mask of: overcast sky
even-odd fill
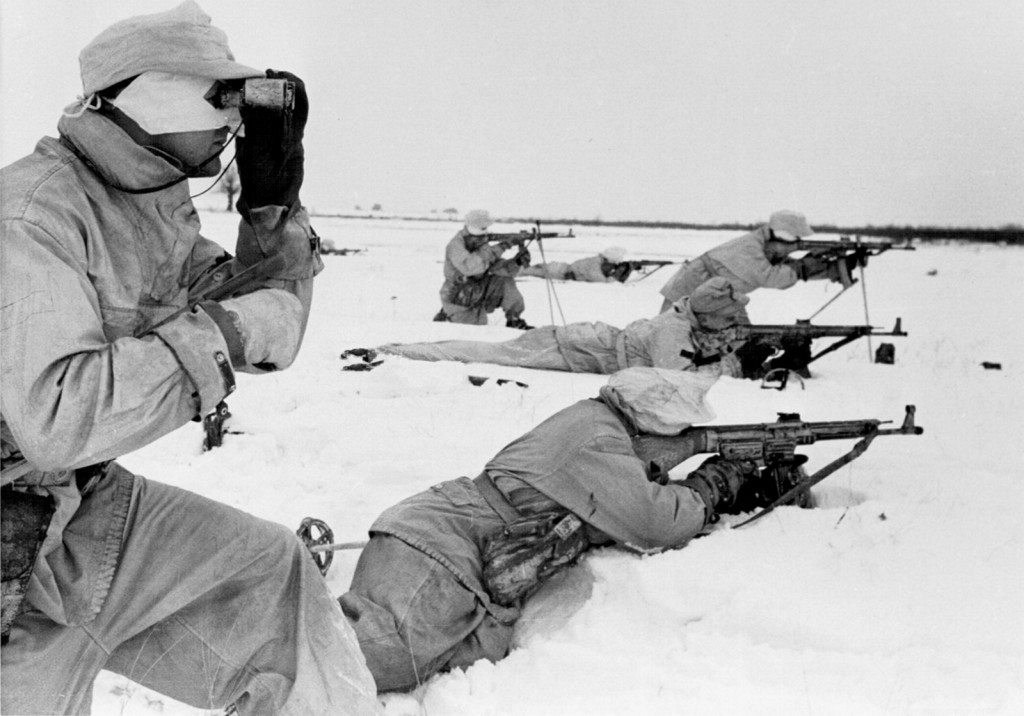
[[[377,0],[350,2],[338,0],[199,0],[244,64],[293,71],[307,81],[311,100],[304,202],[318,212],[379,204],[396,213],[482,207],[502,216],[753,222],[780,208],[802,210],[814,221],[845,224],[909,223],[982,227],[1024,222],[1024,3],[1019,0],[795,0],[791,2],[658,0]],[[88,0],[0,0],[0,99],[3,103],[0,164],[29,153],[40,135],[54,135],[60,110],[80,92],[77,52],[103,28],[127,15],[169,10],[174,0]]]

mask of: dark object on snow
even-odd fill
[[[510,383],[522,388],[528,388],[529,385],[516,380],[500,378],[496,380],[497,385],[502,386]],[[471,384],[475,386],[481,386],[490,378],[486,376],[474,376],[467,376]]]
[[[344,359],[352,357],[356,357],[360,358],[367,363],[372,363],[377,358],[378,353],[375,349],[369,348],[353,348],[342,352],[339,356],[339,358]]]
[[[326,247],[321,246],[320,253],[323,255],[337,255],[346,256],[352,254],[362,253],[365,249],[357,248],[340,248]]]
[[[342,352],[339,356],[340,359],[346,359],[352,357],[356,357],[361,358],[363,362],[344,366],[342,371],[369,371],[383,363],[383,359],[377,359],[378,354],[376,350],[371,348],[354,348]]]
[[[364,372],[369,371],[382,364],[384,360],[373,361],[375,362],[363,363],[356,363],[342,367],[342,371],[359,371]]]
[[[989,370],[1001,370],[1001,363],[985,361],[981,364],[984,369]]]
[[[927,272],[928,277],[929,276],[936,276],[938,273],[937,269],[932,269]]]
[[[528,324],[525,320],[520,317],[508,317],[506,321],[506,327],[522,330],[530,330],[534,328],[534,326]]]
[[[895,360],[895,348],[894,344],[888,343],[881,343],[875,353],[875,362],[881,364],[894,364]]]
[[[50,497],[21,492],[7,486],[0,496],[0,528],[2,534],[2,607],[0,622],[2,629],[2,642],[6,644],[12,623],[21,611],[23,600],[38,552],[44,539],[55,508],[54,500]]]

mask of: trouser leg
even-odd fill
[[[373,713],[378,708],[372,682],[353,635],[305,547],[289,529],[172,487],[144,481],[130,535],[108,603],[93,627],[99,638],[111,641],[111,656],[106,668],[186,703],[207,709],[236,703],[241,714]]]
[[[454,666],[467,666],[479,658],[499,659],[507,653],[511,637],[511,625],[506,626],[507,639],[495,639],[496,630],[485,626],[481,639],[473,636],[490,617],[473,593],[463,587],[442,564],[398,539],[387,535],[375,535],[360,556],[349,592],[338,598],[354,629],[380,691],[405,690],[417,687],[438,672]]]
[[[500,305],[504,312],[507,318],[518,318],[525,310],[525,300],[521,293],[517,287],[513,278],[504,278],[500,283],[502,292]]]
[[[68,670],[73,682],[90,681],[101,666],[171,697],[200,708],[220,708],[236,701],[242,714],[374,713],[378,708],[373,684],[353,635],[304,546],[290,530],[182,490],[137,478],[123,551],[108,597],[98,615],[82,627],[70,628],[47,623],[26,622],[29,650],[39,640],[37,662],[46,654],[85,649],[88,658]],[[59,677],[49,664],[36,676],[45,682]]]
[[[474,325],[487,325],[487,313],[479,307],[466,307],[460,306],[447,302],[443,302],[442,309],[448,317],[449,321],[454,323]]]
[[[80,627],[69,627],[57,624],[37,610],[30,610],[19,616],[12,629],[11,642],[2,648],[3,660],[0,676],[1,714],[90,714],[94,680],[107,661],[107,653]]]

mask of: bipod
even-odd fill
[[[549,306],[549,312],[551,320],[551,325],[555,325],[554,312],[554,307],[557,306],[562,325],[566,325],[563,311],[554,288],[553,280],[547,271],[545,271],[545,282]],[[540,228],[540,222],[537,220],[534,233],[540,253],[542,264],[547,264]],[[570,229],[570,236],[573,236]]]
[[[863,263],[859,263],[863,302],[864,305],[865,325],[871,325],[868,313],[868,304],[866,290],[866,282]],[[867,333],[867,339],[869,362],[872,362],[873,351],[872,347],[871,334]]]
[[[808,318],[804,320],[809,323],[812,320],[829,306],[851,287],[857,281],[854,281],[849,285],[844,286],[840,292],[830,299]]]

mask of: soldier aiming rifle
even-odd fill
[[[612,246],[605,249],[595,256],[587,257],[570,263],[554,261],[537,264],[526,268],[520,273],[524,276],[537,276],[551,279],[603,283],[624,282],[637,263],[624,260],[626,252],[624,248]]]
[[[533,230],[507,234],[489,233],[488,229],[493,222],[488,212],[483,210],[473,210],[466,215],[464,227],[451,239],[446,248],[444,267],[444,281],[440,293],[442,308],[434,317],[433,321],[486,325],[488,314],[501,307],[505,314],[507,327],[525,330],[532,328],[521,316],[526,307],[523,297],[516,287],[514,279],[523,267],[529,266],[531,258],[528,246],[531,241],[562,236],[554,233],[542,233],[538,222]],[[514,246],[519,248],[512,258],[502,258],[503,253]]]
[[[907,405],[902,425],[897,428],[879,428],[884,424],[893,422],[870,419],[810,423],[801,421],[798,413],[781,413],[775,423],[691,427],[674,436],[642,435],[633,438],[633,447],[638,456],[648,464],[651,479],[664,484],[673,468],[695,455],[714,453],[723,459],[744,465],[750,477],[739,490],[728,514],[736,514],[762,508],[762,514],[784,504],[794,504],[804,507],[812,506],[808,490],[840,467],[859,457],[875,437],[883,435],[921,435],[924,429],[915,425],[915,406]],[[822,441],[860,439],[852,450],[808,477],[803,469],[807,456],[796,454],[796,447]]]
[[[625,283],[632,273],[636,272],[641,276],[637,280],[643,280],[664,267],[673,264],[673,261],[661,260],[629,260],[620,262],[616,267],[611,277],[620,282]]]
[[[838,240],[798,238],[793,244],[792,251],[808,251],[807,255],[801,260],[801,279],[808,280],[824,276],[840,284],[846,289],[858,281],[852,276],[854,269],[866,267],[869,257],[879,255],[891,249],[906,250],[915,250],[908,240],[899,243],[886,239],[866,239],[856,235],[852,240],[849,236],[843,236]]]
[[[714,377],[696,373],[635,366],[613,374],[596,398],[582,400],[562,410],[498,451],[475,479],[464,477],[441,482],[388,508],[374,521],[348,591],[338,600],[354,627],[379,691],[411,690],[441,670],[468,666],[480,658],[496,661],[509,653],[514,626],[525,603],[545,581],[569,567],[589,548],[612,545],[643,555],[679,548],[708,529],[721,513],[734,514],[795,499],[817,481],[859,456],[877,435],[918,434],[911,406],[900,429],[881,429],[877,419],[805,424],[791,414],[772,424],[692,427],[714,417],[704,398]],[[851,451],[807,478],[801,467],[806,459],[794,452],[798,445],[847,438],[860,440]],[[667,470],[700,453],[716,453],[681,480],[667,479]]]

